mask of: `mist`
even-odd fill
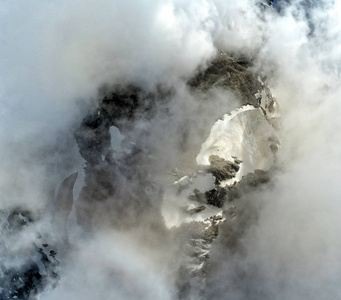
[[[1,229],[1,268],[25,265],[26,253],[32,253],[32,241],[36,244],[43,239],[56,248],[60,263],[58,284],[38,293],[37,300],[67,299],[178,299],[179,270],[188,258],[181,252],[186,234],[167,230],[160,212],[166,195],[177,196],[171,191],[173,182],[197,169],[195,158],[215,122],[225,114],[239,107],[241,102],[236,93],[216,87],[200,92],[193,92],[186,83],[199,72],[204,71],[220,52],[252,61],[251,73],[266,76],[267,83],[280,106],[280,123],[276,131],[281,144],[272,173],[271,181],[232,202],[240,213],[240,223],[229,219],[220,226],[218,237],[212,244],[205,299],[336,299],[340,297],[340,279],[341,243],[338,238],[341,229],[338,178],[341,171],[340,103],[341,91],[341,4],[336,1],[277,1],[274,8],[265,8],[250,0],[244,0],[233,3],[218,0],[126,1],[30,1],[0,2],[0,166],[0,199],[1,219],[10,217],[10,211],[19,207],[32,212],[23,217],[37,221],[21,230],[11,229],[2,220]],[[121,121],[122,146],[128,154],[134,143],[143,149],[126,172],[118,171],[113,175],[119,186],[116,201],[103,207],[99,204],[90,205],[91,216],[87,230],[77,223],[76,200],[85,185],[84,174],[87,164],[80,154],[74,133],[85,116],[96,109],[104,86],[108,90],[127,86],[135,86],[154,95],[151,112],[139,112],[138,119]],[[61,182],[73,172],[79,172],[73,193],[74,204],[65,226],[68,236],[67,244],[60,236],[61,229],[52,221],[54,217],[53,205]],[[239,234],[234,248],[227,247],[230,229],[234,227]],[[187,299],[200,299],[194,292]],[[139,227],[131,226],[141,216]],[[143,209],[136,211],[132,208],[135,204]],[[211,176],[205,184],[213,184]]]

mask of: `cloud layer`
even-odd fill
[[[190,141],[197,145],[206,138],[201,130],[206,127],[207,132],[218,117],[237,107],[236,100],[231,93],[214,90],[208,95],[192,95],[184,84],[199,69],[205,68],[219,50],[254,59],[254,71],[267,74],[269,84],[281,107],[281,127],[279,131],[282,147],[278,155],[278,168],[273,185],[243,198],[238,205],[256,212],[257,220],[249,226],[239,243],[239,253],[229,252],[218,240],[212,252],[220,263],[210,289],[211,299],[228,297],[233,299],[337,299],[340,295],[339,287],[341,254],[338,235],[341,229],[338,178],[341,171],[340,151],[341,146],[340,129],[341,5],[333,1],[292,1],[290,5],[282,3],[281,11],[262,10],[251,1],[244,0],[233,3],[216,0],[185,1],[181,0],[165,1],[108,1],[36,1],[3,1],[0,5],[0,137],[2,145],[0,149],[0,186],[2,207],[21,205],[42,209],[53,199],[56,187],[70,173],[81,168],[82,163],[72,133],[82,118],[95,104],[98,89],[105,84],[136,84],[150,91],[161,85],[176,91],[168,108],[172,112],[167,120],[162,113],[145,125],[150,131],[149,143],[155,144],[155,156],[166,160],[150,167],[157,172],[167,171],[166,167],[173,166],[183,151],[179,145],[182,128],[186,128]],[[83,240],[75,239],[75,250],[68,258],[68,264],[62,274],[61,285],[52,293],[42,294],[42,299],[72,298],[87,299],[102,298],[110,295],[116,299],[176,299],[171,267],[175,254],[159,245],[155,248],[134,242],[142,233],[105,233]],[[212,100],[207,105],[197,105],[197,97]],[[164,245],[173,245],[168,239]]]

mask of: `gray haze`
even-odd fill
[[[151,91],[161,84],[176,91],[168,107],[172,112],[172,118],[166,120],[161,113],[144,126],[152,131],[149,143],[154,144],[156,161],[150,168],[159,174],[169,172],[183,157],[179,144],[182,128],[186,128],[189,140],[195,146],[189,156],[194,159],[217,117],[237,107],[236,100],[231,93],[214,90],[207,95],[192,95],[184,84],[199,69],[205,68],[219,50],[254,58],[255,72],[267,73],[269,85],[281,106],[280,150],[273,184],[242,198],[241,205],[257,210],[257,217],[243,235],[237,251],[232,253],[225,248],[222,239],[213,244],[212,257],[218,266],[210,283],[210,299],[340,299],[341,262],[340,217],[341,211],[339,181],[341,170],[341,118],[341,3],[337,1],[318,1],[318,5],[293,1],[279,13],[269,10],[261,12],[251,0],[231,1],[138,1],[134,0],[64,1],[35,1],[1,1],[0,6],[0,196],[0,205],[4,208],[22,205],[43,213],[52,200],[60,182],[73,171],[81,171],[83,162],[78,152],[72,133],[86,113],[94,107],[98,88],[103,85],[135,83]],[[62,268],[60,285],[53,291],[43,293],[39,299],[176,299],[174,272],[174,241],[167,239],[154,243],[146,242],[148,233],[136,231],[123,234],[114,230],[95,233],[88,237],[78,228],[71,228],[73,249]],[[210,98],[212,103],[200,106],[195,97]],[[38,226],[50,223],[47,215]],[[169,124],[187,124],[182,127]]]

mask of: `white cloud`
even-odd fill
[[[339,297],[337,281],[339,277],[338,263],[341,259],[338,235],[340,230],[338,177],[340,173],[339,99],[341,95],[340,84],[340,3],[331,1],[322,1],[317,9],[307,7],[305,12],[298,5],[281,13],[257,11],[252,2],[245,0],[234,3],[223,1],[135,1],[131,0],[69,1],[19,1],[15,2],[3,1],[0,5],[0,135],[1,143],[0,158],[1,206],[17,203],[33,203],[43,208],[58,182],[70,171],[79,168],[81,163],[71,132],[92,103],[100,84],[137,83],[150,89],[161,83],[178,89],[169,107],[173,117],[165,120],[163,115],[156,116],[150,123],[151,132],[150,143],[161,143],[155,146],[156,157],[167,157],[167,162],[161,161],[150,167],[158,170],[175,162],[180,153],[179,136],[182,127],[174,124],[185,124],[194,144],[199,144],[199,127],[213,125],[215,118],[236,106],[232,95],[217,91],[211,92],[212,101],[218,103],[215,107],[197,105],[183,83],[199,68],[203,68],[213,57],[217,48],[254,57],[257,68],[269,75],[269,83],[281,106],[282,120],[281,136],[282,146],[278,159],[281,172],[276,177],[273,189],[253,195],[260,203],[258,223],[251,227],[242,241],[245,256],[227,256],[230,260],[227,267],[220,270],[226,287],[231,286],[238,269],[256,270],[247,291],[244,286],[232,288],[236,299],[242,299],[246,292],[255,291],[255,298],[270,299],[335,299]],[[80,257],[70,264],[75,269],[67,269],[66,278],[76,279],[84,274],[83,264],[91,259],[89,252],[80,250]],[[100,279],[101,294],[110,284],[101,273],[101,266],[95,262],[96,275]],[[165,291],[167,297],[173,297],[173,290],[167,286],[168,277],[161,277],[159,295]],[[134,280],[140,280],[147,268],[144,263],[136,274],[127,270]],[[154,278],[145,280],[146,295],[153,291]],[[126,260],[131,260],[134,268],[138,251],[134,250],[127,254]],[[90,249],[97,251],[93,243],[107,243],[96,240],[90,242]],[[108,259],[114,266],[120,262],[109,255]],[[67,132],[66,142],[60,143],[59,137]],[[98,247],[100,253],[112,246],[104,245]],[[115,290],[124,295],[130,287]],[[71,285],[64,292],[75,295]],[[97,282],[91,275],[86,274],[86,280]],[[54,292],[61,297],[61,289]],[[226,111],[221,110],[226,100]],[[122,252],[120,245],[113,248]],[[310,20],[304,19],[308,11]],[[62,286],[68,283],[62,278]],[[154,258],[146,254],[147,260]]]

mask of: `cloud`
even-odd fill
[[[332,299],[339,298],[338,283],[341,257],[338,235],[340,231],[338,178],[340,173],[340,103],[340,4],[334,1],[306,2],[294,1],[280,12],[258,10],[252,1],[243,0],[232,4],[221,1],[132,1],[40,1],[3,1],[0,5],[0,102],[0,137],[1,141],[0,158],[1,206],[27,205],[41,210],[53,199],[55,190],[64,177],[83,167],[73,136],[73,131],[87,112],[96,105],[97,90],[103,85],[135,84],[152,92],[159,84],[175,91],[166,106],[167,114],[162,110],[150,120],[138,123],[135,132],[130,132],[131,137],[139,138],[138,132],[149,131],[146,143],[153,148],[154,162],[147,167],[158,175],[175,166],[178,161],[193,161],[210,128],[219,116],[237,107],[237,101],[231,93],[214,89],[205,94],[193,95],[184,84],[199,69],[205,68],[219,50],[252,58],[255,64],[254,70],[268,75],[268,82],[281,107],[281,127],[279,131],[282,147],[278,155],[278,169],[272,185],[244,197],[239,204],[242,209],[253,211],[258,217],[246,229],[238,245],[240,252],[230,252],[218,241],[212,251],[212,260],[220,262],[209,290],[213,299],[228,295],[233,299]],[[134,240],[140,233],[101,233],[85,241],[77,237],[73,242],[78,245],[66,260],[60,287],[50,294],[41,295],[43,299],[55,299],[63,297],[89,299],[106,296],[107,290],[119,299],[151,298],[176,299],[173,281],[169,269],[176,250],[168,252],[159,245],[143,253]],[[127,282],[139,287],[135,293]],[[118,286],[112,279],[123,284]]]

